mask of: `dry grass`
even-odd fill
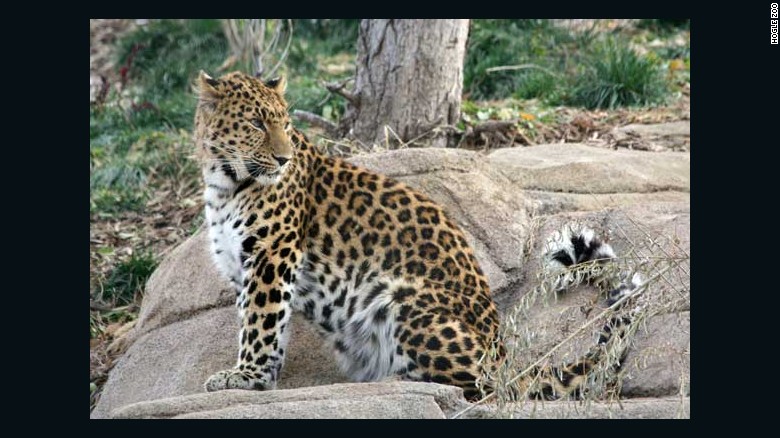
[[[555,143],[585,143],[592,146],[614,149],[632,146],[614,134],[615,128],[631,124],[652,124],[690,120],[690,96],[687,92],[668,106],[648,108],[623,108],[615,110],[593,110],[565,107],[547,108],[537,102],[529,101],[522,102],[529,112],[506,109],[518,105],[517,101],[511,100],[482,102],[475,106],[490,112],[490,118],[483,121],[471,117],[464,111],[463,116],[463,129],[448,124],[432,127],[416,137],[408,140],[401,139],[391,126],[385,125],[384,140],[378,143],[368,144],[356,138],[333,138],[323,128],[311,127],[305,131],[320,145],[324,152],[333,156],[344,157],[412,147],[425,147],[435,137],[441,135],[454,135],[458,143],[458,148],[488,152],[494,149]],[[674,150],[689,150],[691,144],[687,143]]]
[[[493,416],[510,418],[526,404],[536,405],[545,402],[529,399],[529,393],[538,390],[539,376],[533,374],[535,370],[569,363],[586,353],[601,348],[603,360],[590,374],[583,387],[582,400],[572,405],[572,409],[587,409],[591,401],[598,400],[620,407],[620,392],[624,375],[630,364],[623,364],[619,373],[614,370],[624,352],[631,347],[637,332],[646,330],[647,321],[653,316],[690,310],[690,256],[675,236],[654,236],[635,220],[626,215],[629,230],[619,226],[619,237],[628,243],[628,249],[612,263],[605,265],[589,263],[577,265],[569,271],[571,286],[564,292],[555,292],[560,279],[559,275],[546,272],[540,268],[535,287],[520,300],[504,317],[499,335],[508,350],[506,359],[498,362],[494,351],[483,359],[486,366],[481,381],[484,397],[469,408],[456,414],[455,418],[482,404],[490,403]],[[594,298],[573,302],[562,294],[570,294],[589,285],[618,278],[621,274],[639,272],[644,281],[634,294],[621,300],[607,308],[597,306]],[[595,341],[605,324],[614,317],[630,315],[631,321],[622,337],[615,336],[605,345],[599,348]],[[686,376],[681,374],[681,417],[685,417]],[[540,315],[556,315],[554,321],[540,322]],[[484,387],[496,388],[493,392],[485,393]],[[608,284],[602,289],[609,290],[615,284]],[[636,358],[635,361],[647,360],[647,356]],[[689,347],[683,354],[690,354]]]

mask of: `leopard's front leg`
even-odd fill
[[[290,331],[291,304],[296,267],[294,262],[302,259],[295,248],[290,246],[280,247],[274,250],[249,248],[245,245],[246,254],[255,254],[244,261],[244,286],[238,300],[239,313],[242,325],[239,335],[239,354],[237,364],[234,368],[218,372],[210,377],[205,383],[205,390],[212,391],[227,389],[251,389],[260,390],[275,389],[278,377],[284,362],[284,355]]]

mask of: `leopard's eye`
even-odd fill
[[[258,118],[255,118],[251,120],[251,124],[256,128],[260,130],[265,132],[266,130],[266,128],[263,122]]]

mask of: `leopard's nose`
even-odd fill
[[[289,161],[289,158],[281,156],[274,156],[274,159],[278,162],[280,166],[282,166]]]

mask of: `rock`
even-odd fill
[[[114,410],[109,418],[124,419],[228,419],[245,418],[250,419],[328,418],[333,419],[388,418],[488,418],[512,416],[516,418],[690,418],[690,399],[677,397],[621,400],[620,403],[593,402],[583,405],[577,402],[564,401],[537,403],[530,401],[510,404],[500,409],[491,403],[473,406],[463,399],[461,390],[454,387],[432,383],[406,382],[376,382],[378,383],[342,384],[262,392],[234,390],[189,395],[136,403]]]
[[[678,191],[663,191],[648,193],[622,193],[588,194],[539,191],[535,190],[528,190],[524,192],[528,198],[534,202],[533,216],[543,216],[566,212],[604,210],[631,206],[652,204],[657,205],[674,203],[679,204],[690,204],[690,193]]]
[[[214,411],[190,413],[177,416],[172,418],[179,419],[442,419],[446,418],[432,397],[402,394],[390,396],[379,395],[368,399],[360,397],[343,400],[322,400],[273,403],[266,405],[240,405]]]
[[[467,404],[462,397],[462,391],[455,387],[431,383],[409,382],[377,382],[379,383],[341,384],[284,390],[266,391],[250,391],[232,390],[170,398],[133,404],[114,411],[111,418],[259,418],[264,419],[287,418],[446,418],[442,408],[450,412],[465,408]]]
[[[646,331],[640,329],[636,337],[636,343],[629,353],[627,361],[629,367],[628,376],[624,379],[621,395],[628,397],[648,397],[670,395],[682,393],[686,395],[690,395],[690,312],[677,313],[657,316],[649,321]]]
[[[690,121],[676,121],[678,122],[673,122],[654,124],[630,124],[616,128],[616,131],[625,132],[634,132],[640,135],[648,137],[690,137]]]
[[[112,409],[140,401],[201,392],[206,378],[218,368],[232,366],[230,359],[235,358],[237,321],[236,313],[230,306],[205,311],[183,320],[166,325],[139,337],[118,361],[110,373],[98,404],[92,414],[93,418],[105,418]]]
[[[583,405],[577,402],[561,401],[540,403],[531,401],[511,403],[500,409],[494,403],[472,406],[463,399],[461,390],[454,387],[432,383],[406,382],[377,382],[379,383],[343,384],[262,392],[234,390],[188,395],[132,404],[113,411],[110,418],[123,419],[280,419],[301,418],[305,419],[414,418],[439,419],[456,417],[466,419],[503,417],[526,418],[690,418],[690,399],[675,397],[655,399],[633,399],[616,402],[593,402]]]
[[[475,152],[456,149],[430,148],[408,148],[404,149],[390,150],[379,153],[358,155],[348,158],[349,162],[400,180],[408,176],[421,175],[443,171],[452,171],[463,174],[489,172],[484,156]]]
[[[219,307],[230,306],[235,303],[235,293],[231,288],[228,281],[219,273],[211,258],[207,233],[202,229],[196,235],[187,240],[171,252],[160,264],[148,280],[139,317],[137,334],[139,335],[174,322],[184,320],[197,313]]]
[[[629,399],[612,402],[592,402],[583,404],[575,402],[557,401],[545,403],[529,401],[509,404],[500,410],[494,406],[486,405],[478,406],[461,417],[465,419],[491,418],[542,419],[659,419],[690,419],[690,397],[667,397],[665,398]]]
[[[651,153],[627,150],[619,150],[615,151],[572,143],[541,145],[531,147],[498,149],[488,156],[490,163],[514,183],[524,189],[557,192],[589,194],[614,193],[646,193],[670,190],[688,192],[690,188],[690,155],[686,153],[667,152]]]
[[[656,124],[631,124],[615,128],[611,133],[617,147],[626,147],[639,150],[660,151],[671,150],[686,151],[690,150],[690,121],[673,122]]]

